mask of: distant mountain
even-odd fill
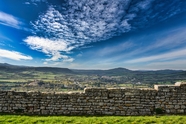
[[[128,69],[124,68],[116,68],[112,69],[106,70],[105,69],[104,74],[113,75],[119,76],[122,75],[127,75],[132,73],[132,71]]]
[[[8,72],[15,73],[21,76],[25,74],[21,73],[22,72],[26,71],[33,72],[35,71],[40,72],[49,72],[55,74],[71,74],[75,76],[76,75],[87,75],[91,76],[96,75],[101,77],[102,76],[119,76],[123,82],[131,81],[140,82],[151,83],[164,82],[168,81],[173,83],[176,81],[182,80],[186,80],[186,71],[180,70],[169,70],[145,71],[140,70],[134,71],[124,68],[117,68],[106,70],[81,70],[64,68],[52,67],[38,67],[20,66],[12,65],[5,63],[0,63],[0,73],[3,72]]]
[[[0,67],[4,68],[8,68],[6,67],[10,68],[17,67],[17,66],[6,63],[0,63]]]
[[[114,71],[117,72],[115,71],[120,72],[130,72],[131,70],[124,68],[118,67],[120,68],[116,68],[107,70],[108,71]]]
[[[125,68],[113,68],[115,69],[103,70],[72,70],[75,72],[81,74],[96,75],[124,75],[124,74],[132,72],[132,71]]]
[[[34,67],[33,69],[36,71],[47,72],[60,73],[73,73],[73,71],[67,68],[63,68],[51,67]]]
[[[0,71],[11,72],[15,72],[30,71],[36,71],[45,72],[60,73],[73,73],[73,71],[67,68],[63,68],[51,67],[36,67],[22,66],[12,65],[5,63],[0,63]]]

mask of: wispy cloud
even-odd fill
[[[39,37],[27,37],[25,41],[32,49],[43,52],[52,58],[46,60],[49,61],[57,61],[61,59],[64,61],[72,61],[74,58],[69,57],[68,53],[75,49],[79,49],[91,44],[91,43],[109,39],[115,36],[117,36],[129,31],[141,28],[141,26],[145,27],[149,25],[153,25],[154,23],[159,22],[171,17],[174,10],[176,15],[177,14],[186,10],[185,8],[180,8],[181,4],[180,0],[174,2],[175,7],[170,6],[167,1],[162,2],[161,0],[142,0],[138,1],[128,0],[101,0],[97,1],[89,0],[65,0],[62,5],[55,4],[51,0],[47,10],[39,16],[37,20],[30,22],[33,27],[33,35]],[[45,0],[31,0],[30,2],[34,3],[41,2],[48,2]],[[110,53],[119,52],[110,50],[105,54],[103,49],[102,54],[105,55]],[[44,45],[42,44],[48,44],[53,45],[58,47],[57,49]],[[158,6],[152,6],[152,4],[156,4]],[[60,47],[57,45],[61,45],[63,47]]]
[[[162,32],[162,31],[159,32],[154,34],[151,36],[149,36],[154,38],[152,39],[151,40],[152,44],[150,44],[150,47],[149,45],[147,50],[150,50],[160,48],[165,48],[170,49],[183,46],[184,45],[186,45],[185,43],[186,39],[185,34],[186,34],[186,30],[184,26],[180,27],[179,27],[172,29],[167,30]]]
[[[26,5],[32,4],[37,5],[37,3],[47,3],[47,0],[28,0],[23,4],[28,4]]]
[[[186,11],[186,8],[184,7],[186,4],[186,2],[181,0],[172,1],[168,0],[164,1],[160,0],[153,0],[153,4],[148,5],[148,2],[151,0],[147,0],[147,2],[142,2],[142,1],[140,2],[145,4],[139,5],[142,7],[146,5],[147,3],[148,7],[147,6],[148,10],[144,9],[146,11],[141,11],[137,8],[133,7],[135,8],[131,9],[132,13],[134,11],[138,11],[137,15],[133,23],[137,28],[141,28],[150,26],[159,22],[161,22],[174,16],[174,15],[182,13]]]
[[[186,66],[185,62],[186,64],[186,59],[184,59],[180,60],[169,61],[161,62],[155,62],[145,65],[146,66],[142,68],[146,69],[145,68],[156,70],[161,69],[171,69],[182,70],[186,70]]]
[[[132,69],[147,69],[147,64],[149,63],[153,63],[161,61],[162,63],[164,62],[171,61],[173,62],[178,60],[180,61],[185,59],[186,58],[186,54],[185,50],[186,48],[185,29],[182,25],[182,28],[178,27],[171,29],[162,30],[157,32],[149,33],[147,36],[146,34],[138,36],[131,37],[130,39],[125,40],[125,42],[123,41],[125,43],[120,43],[116,45],[110,45],[106,47],[104,47],[105,45],[95,51],[90,51],[83,53],[83,57],[89,59],[85,62],[91,62],[98,63],[99,61],[106,64],[106,63],[110,63],[110,67],[114,65],[116,67],[120,66],[124,66],[128,67]],[[172,68],[172,66],[169,67],[167,66],[171,64],[165,64],[167,68]],[[84,63],[84,65],[92,65],[90,64]],[[153,66],[149,67],[151,70]],[[175,68],[178,67],[177,65]]]
[[[0,38],[1,42],[9,41],[13,41],[11,39],[6,36],[4,36],[0,31]]]
[[[108,59],[111,59],[113,61],[127,61],[125,60],[139,57],[137,58],[146,58],[144,55],[146,54],[154,56],[161,54],[166,54],[165,51],[170,52],[171,49],[179,51],[184,50],[182,49],[186,47],[186,37],[185,39],[186,29],[183,27],[178,27],[176,28],[162,31],[149,34],[147,36],[145,35],[139,36],[131,39],[130,44],[133,40],[133,46],[127,46],[132,48],[126,52],[121,53],[123,54],[118,54],[111,58]],[[118,49],[116,48],[115,47],[116,51],[120,49],[122,45],[117,47],[119,48]],[[144,45],[140,45],[140,43],[146,44]],[[113,47],[114,49],[114,46]]]
[[[5,46],[5,44],[4,43],[0,43],[0,46]]]
[[[19,27],[23,24],[22,23],[18,18],[11,15],[3,12],[1,10],[0,12],[0,24],[11,27],[19,29],[22,27]]]
[[[23,4],[29,5],[30,3],[31,2],[26,2]]]
[[[119,54],[124,53],[129,49],[135,47],[135,44],[131,41],[126,41],[126,42],[114,44],[112,45],[109,44],[108,46],[104,46],[99,49],[95,51],[91,51],[91,52],[87,54],[91,54],[96,56],[96,58],[101,57],[108,57],[109,55],[109,59],[110,58]]]
[[[186,48],[179,50],[170,52],[157,55],[152,56],[144,57],[139,58],[127,61],[125,62],[130,63],[140,63],[144,62],[157,61],[165,61],[173,59],[186,58]]]
[[[96,2],[91,0],[87,1],[83,0],[82,1],[76,0],[68,0],[64,5],[59,7],[54,6],[50,6],[47,12],[39,16],[39,19],[32,23],[35,29],[35,33],[39,33],[46,37],[53,37],[66,40],[67,41],[86,44],[86,43],[95,42],[108,39],[114,36],[130,31],[132,27],[129,21],[133,20],[136,16],[138,11],[134,11],[129,13],[127,11],[131,9],[138,8],[138,10],[142,10],[147,8],[153,0],[145,0],[141,2],[134,3],[130,0],[123,0],[125,1],[117,0],[108,0],[110,1],[101,0]],[[130,3],[132,6],[129,7]]]
[[[3,57],[1,58],[6,58],[14,60],[31,60],[34,59],[30,56],[25,55],[19,52],[6,50],[2,49],[0,49],[0,58]]]
[[[74,60],[66,55],[62,55],[61,52],[68,52],[74,48],[70,46],[69,47],[68,42],[64,41],[61,40],[61,41],[50,40],[48,39],[37,37],[28,37],[23,41],[27,43],[31,49],[35,50],[40,51],[51,57],[50,59],[45,59],[48,61],[57,61],[61,59],[64,61],[72,61]]]
[[[29,0],[32,2],[46,2],[48,0]]]
[[[129,24],[129,21],[135,19],[137,11],[129,13],[127,13],[128,9],[136,7],[140,10],[146,9],[151,5],[152,0],[145,0],[140,2],[134,3],[130,0],[123,0],[125,1],[117,0],[110,0],[108,1],[104,0],[100,0],[96,2],[91,0],[85,1],[87,0],[78,1],[80,0],[66,0],[63,5],[57,6],[50,5],[47,11],[39,16],[38,20],[31,23],[34,29],[33,32],[36,36],[37,35],[44,38],[37,39],[39,38],[34,39],[40,42],[33,42],[33,38],[29,37],[25,40],[28,45],[33,49],[41,51],[53,57],[49,60],[57,60],[61,58],[66,59],[67,55],[62,55],[59,51],[67,52],[68,52],[74,49],[82,48],[88,44],[99,41],[108,39],[131,30],[131,24]],[[48,46],[44,46],[43,44],[49,44],[51,43],[56,46],[60,49],[55,50],[56,48],[51,50]],[[133,7],[129,8],[129,6],[131,3]],[[69,51],[65,49],[70,48]],[[63,46],[59,48],[59,45]]]

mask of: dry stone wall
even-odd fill
[[[0,91],[0,113],[14,113],[35,115],[153,115],[157,109],[158,110],[167,114],[186,114],[186,83],[181,83],[179,82],[174,85],[167,86],[159,85],[155,85],[155,89],[131,89],[127,88],[115,89],[93,88],[86,88],[83,93],[52,93],[30,92],[22,92],[4,91]]]

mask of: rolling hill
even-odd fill
[[[53,79],[55,79],[55,75],[59,75],[57,76],[63,75],[70,75],[75,78],[78,75],[93,77],[94,76],[101,77],[97,79],[99,80],[103,76],[111,77],[120,78],[120,82],[131,82],[131,80],[137,82],[151,83],[164,82],[170,82],[174,83],[176,81],[182,80],[186,80],[186,71],[182,70],[167,70],[147,71],[143,71],[137,70],[139,71],[134,71],[124,68],[117,68],[106,70],[81,70],[64,68],[52,67],[36,67],[22,66],[18,66],[5,63],[0,63],[0,75],[4,80],[3,75],[10,73],[12,74],[8,77],[6,76],[8,78],[17,77],[17,79],[22,77],[24,76],[25,80],[27,75],[29,78],[29,80],[32,76],[39,77],[39,74],[43,75],[40,77],[44,77],[46,78],[48,77],[47,74],[50,73],[49,76],[52,75],[53,75]],[[30,73],[26,73],[25,75],[25,72],[32,72]],[[68,76],[66,76],[67,79]],[[13,75],[16,74],[15,76]]]

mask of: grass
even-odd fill
[[[36,71],[32,72],[26,71],[22,71],[24,72],[18,73],[4,72],[0,72],[0,81],[3,82],[3,81],[6,82],[27,82],[29,80],[34,80],[34,79],[46,81],[50,81],[55,80],[55,76],[58,76],[62,74],[45,73],[43,72],[38,72]]]
[[[104,116],[98,117],[94,116],[90,117],[82,116],[30,116],[12,115],[0,115],[0,124],[41,124],[186,124],[186,116]]]

